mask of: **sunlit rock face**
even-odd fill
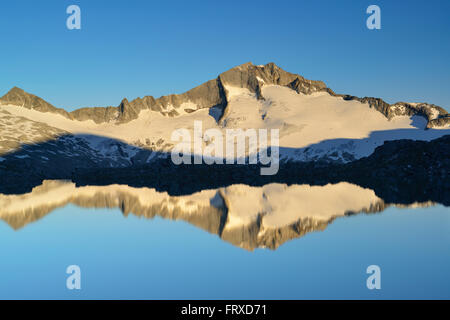
[[[84,148],[83,158],[87,162],[92,161],[106,167],[112,166],[117,167],[129,165],[150,163],[158,158],[152,152],[166,153],[172,150],[175,143],[171,138],[173,131],[180,128],[193,129],[194,121],[201,121],[203,130],[216,129],[223,132],[228,129],[278,129],[280,133],[280,156],[283,161],[308,161],[349,162],[369,155],[386,141],[404,139],[431,140],[449,133],[450,118],[445,109],[431,104],[400,102],[390,105],[378,98],[360,98],[348,95],[336,94],[321,81],[308,80],[301,76],[285,71],[272,63],[259,66],[247,63],[228,70],[217,77],[183,94],[158,97],[147,96],[129,101],[125,99],[116,107],[104,107],[83,108],[70,112],[57,108],[40,98],[15,87],[0,99],[0,161],[19,161],[14,156],[35,158],[41,161],[53,162],[53,154],[45,151],[43,156],[33,149],[26,149],[27,145],[56,140],[64,135],[67,143],[63,146],[68,156],[78,156],[77,147]],[[211,142],[202,139],[203,148]]]
[[[222,239],[234,245],[250,250],[261,247],[275,249],[285,242],[304,235],[310,232],[324,230],[328,224],[337,218],[362,212],[369,213],[383,211],[386,205],[371,189],[362,188],[356,185],[344,182],[322,186],[273,184],[269,184],[262,187],[253,187],[245,185],[237,185],[211,190],[205,190],[184,196],[174,196],[147,188],[134,188],[122,185],[75,187],[74,183],[67,181],[45,181],[42,185],[35,188],[31,193],[20,195],[0,195],[0,218],[15,229],[23,228],[28,224],[37,221],[57,208],[72,204],[86,208],[119,208],[125,216],[131,214],[149,219],[156,216],[173,220],[182,220],[211,233],[216,234]],[[429,205],[433,203],[420,204]]]

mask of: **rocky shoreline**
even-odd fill
[[[0,194],[19,194],[29,192],[32,188],[41,184],[43,180],[70,180],[81,186],[86,185],[100,185],[123,184],[135,187],[148,187],[174,195],[183,195],[206,189],[218,188],[234,184],[245,184],[253,186],[261,186],[273,182],[291,184],[299,184],[322,185],[344,181],[375,190],[377,195],[389,202],[402,203],[433,201],[448,206],[450,202],[450,134],[430,142],[407,140],[390,141],[377,148],[372,155],[346,164],[336,164],[318,161],[314,162],[285,162],[280,164],[279,172],[273,176],[260,176],[260,165],[174,165],[169,156],[160,157],[151,164],[120,167],[106,167],[94,162],[84,161],[83,157],[77,158],[56,154],[54,159],[49,159],[44,166],[35,158],[18,159],[13,157],[9,160],[0,162]]]

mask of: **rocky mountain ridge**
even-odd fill
[[[322,81],[309,80],[299,75],[287,72],[273,63],[257,66],[250,63],[246,63],[220,74],[216,79],[210,80],[182,94],[175,94],[159,97],[147,96],[129,101],[124,98],[117,107],[97,107],[77,109],[71,112],[55,107],[41,98],[26,92],[20,88],[14,87],[0,99],[0,104],[6,104],[15,105],[43,112],[50,112],[59,114],[69,119],[83,121],[92,120],[96,123],[112,122],[122,124],[138,118],[141,111],[146,109],[156,111],[165,116],[174,117],[182,113],[191,113],[206,108],[215,111],[217,115],[216,120],[220,121],[227,109],[229,94],[227,87],[234,87],[247,89],[259,99],[264,100],[261,88],[265,85],[277,85],[290,88],[298,93],[309,95],[315,92],[326,92],[332,96],[339,97],[345,100],[354,100],[367,104],[381,113],[389,119],[398,116],[405,115],[409,116],[418,115],[427,118],[427,128],[433,128],[446,126],[450,124],[450,116],[446,110],[436,105],[425,103],[412,103],[400,102],[389,104],[379,98],[369,97],[361,98],[345,94],[337,94]]]

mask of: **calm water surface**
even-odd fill
[[[450,209],[439,205],[422,208],[402,208],[390,207],[381,212],[369,214],[364,213],[336,218],[322,230],[312,231],[284,242],[275,249],[265,248],[242,248],[186,221],[156,217],[148,218],[131,214],[125,217],[119,209],[105,209],[81,208],[72,204],[67,204],[15,230],[4,221],[0,221],[0,298],[39,299],[92,299],[254,299],[389,298],[450,298]],[[66,267],[74,264],[80,266],[82,274],[82,290],[66,290]],[[366,286],[366,267],[374,264],[381,267],[381,290],[368,290]]]

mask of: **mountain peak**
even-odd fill
[[[254,66],[252,62],[248,62],[244,63],[233,68],[247,68],[253,66]]]
[[[9,90],[8,93],[27,93],[24,90],[16,86],[15,86]]]
[[[47,112],[58,113],[63,115],[69,118],[69,113],[63,109],[60,109],[55,107],[41,98],[29,93],[22,89],[14,85],[4,96],[0,98],[0,104],[7,104],[19,106],[29,109],[36,110],[42,112]]]
[[[14,86],[2,97],[0,99],[9,99],[13,97],[17,97],[15,98],[22,97],[31,97],[32,95],[26,92],[22,89],[16,86]]]
[[[151,96],[146,96],[129,101],[125,98],[116,107],[107,107],[83,108],[70,112],[55,107],[37,96],[28,93],[19,87],[14,87],[0,99],[0,103],[19,106],[43,112],[49,112],[58,113],[68,118],[82,121],[87,120],[92,120],[97,123],[110,122],[125,123],[138,118],[140,111],[147,109],[158,112],[165,116],[172,117],[184,112],[191,112],[206,108],[219,112],[216,122],[225,110],[228,103],[229,87],[246,89],[255,95],[260,101],[265,99],[262,93],[262,86],[273,85],[288,87],[300,94],[308,95],[317,92],[325,92],[335,97],[339,97],[345,100],[355,100],[368,104],[383,114],[389,119],[397,115],[410,115],[417,114],[424,115],[428,120],[428,127],[441,127],[450,122],[450,116],[445,110],[437,106],[426,104],[419,104],[397,103],[391,105],[378,98],[359,98],[351,95],[334,93],[323,81],[309,80],[300,75],[287,72],[273,62],[262,65],[255,65],[251,62],[246,62],[222,73],[215,79],[206,82],[184,93],[164,96],[156,99]],[[197,106],[181,110],[182,105],[186,103]]]

